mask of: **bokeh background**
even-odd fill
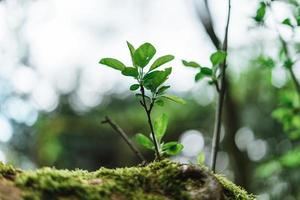
[[[137,165],[138,161],[124,142],[109,126],[100,123],[105,115],[109,115],[131,136],[138,132],[148,133],[145,114],[132,93],[127,91],[132,82],[130,78],[122,78],[117,71],[99,65],[98,61],[103,57],[115,57],[129,64],[130,58],[126,43],[126,39],[137,46],[145,42],[151,42],[157,49],[157,55],[172,54],[176,56],[176,60],[172,63],[173,72],[168,82],[172,85],[171,92],[186,99],[187,105],[168,104],[161,110],[155,110],[154,116],[164,111],[171,116],[166,140],[177,139],[185,146],[184,151],[173,159],[184,163],[195,162],[198,154],[202,152],[206,155],[206,163],[209,163],[213,124],[216,92],[206,81],[194,82],[195,70],[181,66],[181,59],[194,60],[204,65],[209,65],[209,57],[217,48],[207,32],[208,13],[203,0],[0,0],[0,161],[25,169],[32,169],[44,166],[54,166],[58,168],[97,170],[101,166],[116,167]],[[252,0],[232,0],[232,20],[230,25],[229,40],[228,94],[226,98],[224,121],[222,127],[222,143],[217,162],[217,171],[257,195],[260,200],[278,199],[299,200],[300,163],[299,139],[290,138],[281,125],[271,116],[274,109],[277,108],[282,91],[293,91],[290,77],[282,67],[264,68],[259,61],[262,54],[275,55],[278,44],[276,31],[272,30],[276,24],[269,19],[268,28],[257,26],[253,18],[260,1]],[[218,38],[223,38],[227,11],[227,1],[208,0],[214,30]],[[287,4],[279,2],[274,7],[277,19],[281,20],[291,13]],[[291,31],[286,27],[278,27],[286,39],[291,37]],[[293,162],[288,166],[280,157],[289,153]],[[296,75],[300,81],[300,63],[296,63],[295,70]],[[143,151],[148,158],[152,158],[152,152]]]

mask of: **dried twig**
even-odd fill
[[[145,163],[146,165],[147,161],[138,149],[130,139],[122,128],[118,125],[111,119],[107,116],[106,116],[104,120],[102,121],[103,125],[104,123],[108,123],[112,128],[113,129],[121,136],[130,148],[134,153],[140,160],[144,165]]]

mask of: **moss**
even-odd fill
[[[234,200],[255,200],[255,196],[251,194],[249,194],[242,188],[236,185],[230,181],[225,178],[224,176],[220,175],[215,175],[219,181],[222,185],[224,189],[224,193],[227,198],[227,199]]]
[[[20,170],[15,169],[12,165],[2,164],[4,163],[0,162],[0,179],[1,177],[3,178],[10,179],[14,179],[14,178],[16,175]]]
[[[214,177],[208,170],[191,165],[182,165],[166,160],[158,162],[154,162],[146,166],[142,166],[112,169],[102,168],[94,172],[90,172],[82,170],[58,170],[54,168],[43,168],[33,171],[23,171],[15,170],[12,166],[0,164],[0,174],[4,180],[11,182],[13,186],[21,190],[20,196],[24,199],[33,200],[47,199],[56,200],[102,200],[111,199],[116,200],[129,199],[138,200],[142,199],[157,200],[179,199],[177,200],[194,199],[219,199],[223,198],[235,200],[252,200],[254,198],[243,190],[220,176]],[[13,176],[7,176],[7,174],[13,174]]]

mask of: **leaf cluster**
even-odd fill
[[[181,152],[182,148],[183,150],[183,145],[175,141],[172,141],[165,143],[162,140],[166,133],[167,128],[168,124],[168,116],[165,114],[163,114],[156,119],[155,118],[154,125],[154,130],[157,141],[159,145],[159,150],[161,155],[176,155]],[[140,144],[147,149],[155,151],[154,144],[151,134],[150,133],[148,138],[145,134],[139,133],[135,136],[136,141]]]
[[[150,64],[150,62],[156,54],[156,49],[152,44],[148,43],[143,44],[136,49],[134,47],[131,43],[127,42],[128,50],[129,48],[132,63],[129,67],[119,60],[114,58],[102,58],[99,63],[120,71],[122,75],[132,77],[137,81],[129,87],[131,91],[137,91],[136,96],[147,113],[149,124],[152,130],[149,137],[140,133],[136,135],[136,141],[144,147],[151,150],[158,151],[157,154],[172,155],[178,154],[182,150],[183,146],[175,141],[166,143],[161,140],[165,134],[168,122],[168,118],[165,113],[154,121],[154,127],[152,124],[150,115],[152,110],[155,105],[161,106],[165,105],[165,101],[171,101],[182,104],[186,104],[184,100],[174,95],[167,94],[167,90],[171,87],[169,85],[165,85],[165,83],[168,79],[172,71],[172,67],[161,69],[161,67],[174,59],[174,55],[168,55],[160,56]]]
[[[153,45],[149,43],[145,43],[136,49],[128,41],[127,44],[130,52],[132,63],[130,66],[127,66],[122,62],[117,59],[113,58],[105,58],[101,59],[99,63],[120,71],[122,75],[132,77],[138,82],[130,86],[130,90],[135,91],[139,90],[141,91],[135,95],[138,97],[143,98],[142,90],[147,90],[149,94],[145,94],[146,100],[153,104],[155,103],[158,105],[164,105],[164,101],[168,100],[179,103],[184,104],[184,100],[178,97],[171,95],[166,94],[166,91],[171,87],[168,85],[164,85],[172,71],[172,67],[170,67],[160,70],[157,69],[161,67],[174,59],[174,55],[165,55],[158,58],[149,66],[147,66],[156,53],[156,49]]]
[[[194,61],[190,61],[182,60],[183,65],[187,67],[190,67],[198,69],[199,71],[195,76],[195,81],[199,81],[205,78],[209,78],[209,84],[217,84],[217,82],[220,76],[220,64],[222,64],[225,60],[227,55],[226,52],[219,50],[210,55],[211,66],[212,65],[211,67],[205,67],[201,65]]]

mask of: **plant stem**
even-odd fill
[[[134,153],[140,160],[144,165],[145,163],[146,165],[147,161],[142,154],[134,144],[129,138],[123,129],[119,126],[111,119],[107,116],[106,116],[102,123],[107,123],[121,136],[130,148]]]
[[[145,98],[145,92],[144,87],[141,83],[140,88],[142,89],[140,89],[142,96],[142,101],[141,105],[142,105],[146,113],[148,121],[149,126],[151,131],[151,136],[152,134],[153,141],[155,148],[156,154],[156,158],[160,160],[161,159],[159,150],[158,145],[158,143],[155,135],[153,126],[151,118],[151,112],[154,104],[153,100],[151,103],[149,107],[149,109],[148,110],[147,104]]]
[[[292,60],[292,57],[288,48],[288,44],[281,35],[281,34],[277,26],[276,27],[276,31],[283,46],[284,52],[286,55],[288,59]],[[289,69],[288,67],[288,71],[292,79],[294,85],[297,91],[299,99],[300,101],[300,84],[291,66]],[[269,9],[274,22],[277,23],[275,16],[273,15],[273,11],[271,5],[268,5],[268,7]]]
[[[291,66],[290,68],[289,66],[288,71],[289,72],[293,82],[298,94],[300,100],[300,84]],[[284,51],[288,59],[290,60],[292,59],[290,53],[290,51],[289,51],[287,42],[283,39],[278,30],[279,37],[284,47]]]
[[[217,155],[219,148],[220,136],[221,130],[222,110],[223,112],[224,99],[226,88],[225,82],[226,76],[226,59],[227,61],[226,57],[224,61],[221,65],[221,78],[219,86],[220,88],[219,94],[217,102],[217,107],[215,115],[215,122],[214,129],[212,146],[211,163],[211,168],[213,172],[215,172]],[[227,53],[228,43],[228,35],[230,19],[231,11],[231,0],[228,0],[228,13],[225,31],[223,46],[222,50]]]

